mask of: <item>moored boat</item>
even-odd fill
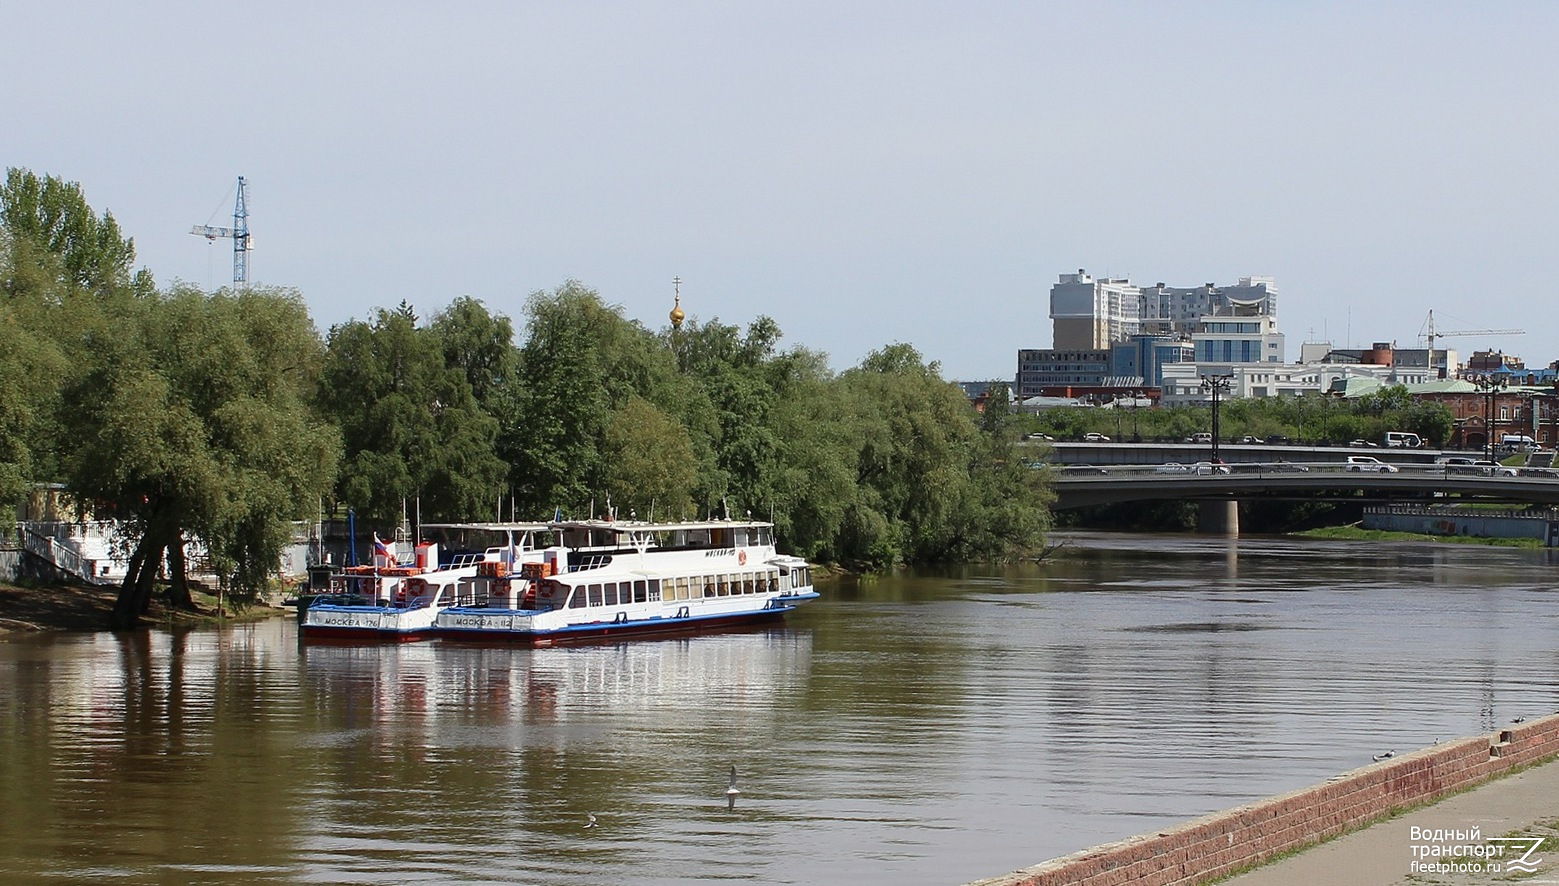
[[[441,564],[437,543],[417,544],[414,559],[403,560],[376,538],[375,562],[371,566],[350,567],[343,572],[341,593],[318,600],[301,612],[301,632],[306,639],[377,641],[401,641],[431,638],[436,615],[447,608],[475,602],[475,576],[524,560],[526,552],[512,546],[456,555]]]
[[[800,604],[817,598],[808,564],[801,558],[780,554],[775,547],[771,522],[720,520],[660,523],[585,519],[545,524],[557,541],[500,576],[498,566],[481,569],[474,580],[475,602],[442,609],[434,620],[436,635],[446,639],[520,643],[541,646],[625,637],[696,633],[780,618]],[[447,526],[498,528],[503,524],[443,524]]]

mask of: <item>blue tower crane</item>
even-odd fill
[[[237,195],[233,218],[233,227],[216,227],[208,225],[197,225],[192,228],[191,234],[204,236],[209,240],[213,241],[219,237],[232,239],[234,252],[233,267],[233,282],[235,287],[247,287],[247,253],[252,247],[252,240],[247,223],[246,192],[246,182],[243,176],[237,178]]]

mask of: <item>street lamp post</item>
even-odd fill
[[[1474,385],[1484,397],[1485,437],[1486,460],[1494,461],[1494,410],[1499,393],[1508,386],[1508,374],[1497,377],[1491,375],[1480,375],[1473,379]]]
[[[1133,420],[1133,435],[1132,442],[1137,443],[1141,441],[1138,418],[1138,409],[1140,406],[1140,399],[1142,395],[1140,391],[1132,391],[1131,412]]]
[[[1211,458],[1214,465],[1219,464],[1219,446],[1220,442],[1219,411],[1220,394],[1229,392],[1232,381],[1232,373],[1223,375],[1200,375],[1202,390],[1211,394],[1212,411],[1211,434]]]

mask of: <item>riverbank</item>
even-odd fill
[[[25,586],[0,583],[0,633],[47,631],[93,632],[107,630],[114,604],[119,592],[118,586],[95,586],[60,584]],[[261,606],[250,607],[238,615],[218,612],[216,598],[196,591],[192,593],[199,611],[193,612],[170,609],[155,600],[145,622],[148,626],[195,626],[273,617],[285,611],[273,607]]]
[[[1459,544],[1479,544],[1491,546],[1542,549],[1544,545],[1541,539],[1529,538],[1502,538],[1418,533],[1395,531],[1365,529],[1356,524],[1324,527],[1291,533],[1300,537],[1322,539],[1380,541],[1420,541]]]

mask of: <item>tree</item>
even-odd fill
[[[603,448],[606,490],[619,515],[635,513],[643,520],[653,514],[663,519],[687,516],[692,505],[691,494],[696,478],[696,466],[690,437],[683,426],[642,398],[636,396],[612,415],[604,432]]]
[[[397,525],[408,501],[415,498],[426,518],[460,520],[487,509],[503,491],[504,464],[495,453],[499,422],[481,408],[471,388],[470,373],[482,374],[481,357],[463,365],[449,365],[445,351],[458,358],[472,354],[462,347],[475,339],[458,334],[462,324],[452,319],[439,329],[419,328],[413,308],[403,302],[395,311],[379,310],[373,325],[356,320],[333,328],[328,337],[321,395],[322,409],[340,424],[345,456],[338,497],[369,521]]]
[[[959,388],[941,379],[937,363],[925,363],[913,346],[896,344],[870,354],[860,366],[841,375],[857,416],[860,452],[857,464],[858,493],[842,527],[838,553],[843,560],[877,570],[901,562],[936,562],[1021,555],[1040,543],[1045,521],[1043,482],[1013,455],[1016,430],[1003,421],[982,436],[975,413]]]
[[[86,201],[80,185],[51,176],[40,177],[26,169],[8,168],[4,186],[0,190],[0,224],[13,239],[11,246],[29,253],[36,260],[48,260],[57,278],[72,286],[100,292],[131,283],[140,292],[148,292],[151,286],[150,274],[143,272],[132,278],[130,270],[135,254],[133,241],[123,237],[111,213],[96,216]]]
[[[595,291],[572,279],[550,293],[535,292],[527,302],[527,335],[519,353],[518,405],[504,427],[505,437],[512,441],[511,483],[521,504],[530,512],[550,515],[554,509],[583,510],[604,491],[609,477],[604,438],[615,413],[639,396],[670,415],[668,392],[678,389],[672,357],[665,345],[639,325],[624,318],[619,307],[607,305]]]
[[[69,488],[119,520],[130,548],[129,569],[113,614],[113,627],[131,627],[146,611],[165,556],[171,572],[170,603],[190,606],[183,559],[185,543],[202,542],[216,570],[238,594],[257,593],[274,573],[292,521],[311,514],[332,480],[339,445],[334,431],[308,410],[320,358],[319,339],[297,293],[253,290],[209,297],[186,286],[138,302],[113,319],[118,335],[101,343],[100,358],[68,383],[64,424],[73,443],[61,462]]]

